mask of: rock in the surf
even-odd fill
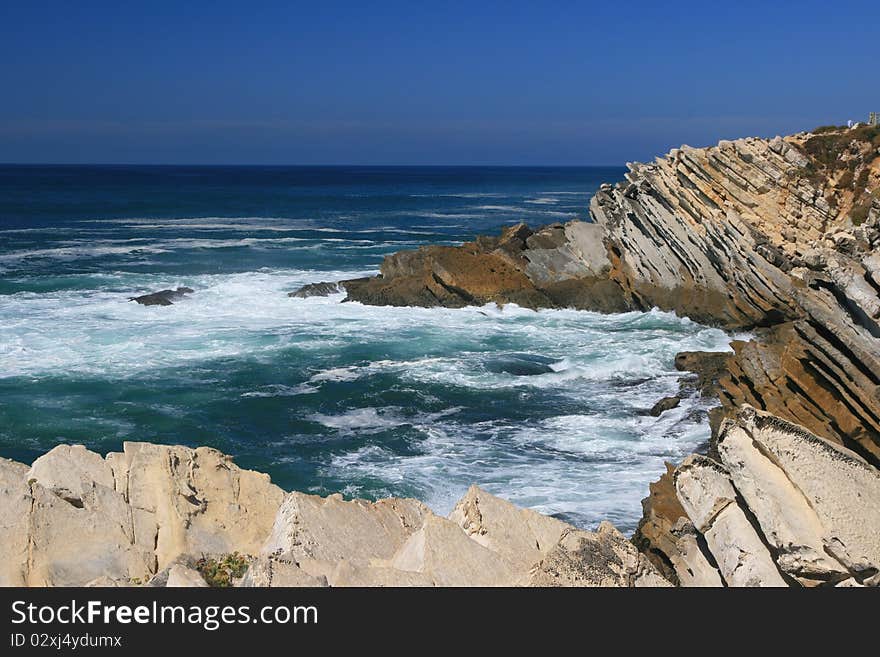
[[[670,397],[665,397],[656,402],[649,412],[650,416],[658,417],[663,413],[679,406],[681,402],[681,397],[677,396],[668,396]]]
[[[155,305],[162,306],[166,306],[173,305],[173,302],[184,298],[185,296],[194,292],[194,290],[188,287],[179,287],[173,290],[169,289],[135,297],[130,297],[128,301],[134,301],[142,305],[151,306]]]
[[[485,364],[485,368],[490,372],[498,374],[506,373],[516,376],[533,376],[555,372],[551,365],[559,360],[549,357],[530,354],[511,354],[490,359]]]
[[[344,292],[345,288],[340,283],[332,282],[317,282],[307,284],[292,292],[288,293],[289,297],[299,298],[320,297],[325,297]]]

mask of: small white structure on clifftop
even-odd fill
[[[872,112],[869,114],[868,125],[873,126],[880,125],[880,113],[876,112]]]

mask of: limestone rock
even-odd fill
[[[76,504],[80,502],[84,491],[89,489],[94,482],[110,488],[115,488],[115,481],[109,464],[99,455],[86,449],[83,445],[59,445],[34,461],[26,478],[36,480],[43,486],[64,499]]]
[[[750,496],[755,500],[754,511],[769,538],[792,555],[783,554],[781,563],[804,577],[818,577],[823,580],[846,577],[843,567],[859,579],[869,578],[880,571],[880,473],[852,451],[821,438],[797,426],[768,414],[745,408],[737,424],[728,427],[723,443],[729,458],[753,461],[756,457],[746,453],[743,444],[748,437],[754,447],[777,471],[771,471],[775,478],[771,482],[769,474],[758,482],[759,474],[751,474],[753,481],[743,481],[744,489],[751,483]],[[840,563],[835,565],[825,554]],[[765,464],[760,472],[770,470]],[[738,467],[741,478],[743,469]]]
[[[135,535],[132,513],[122,496],[112,489],[97,483],[82,493],[82,507],[76,506],[56,495],[38,483],[32,483],[33,507],[29,515],[28,536],[31,544],[27,581],[29,586],[82,586],[104,575],[118,581],[146,580],[155,570],[155,557],[151,549],[152,544],[140,542]]]
[[[487,493],[476,486],[471,486],[448,517],[465,531],[468,537],[523,569],[528,569],[555,547],[563,533],[570,529],[570,525],[551,517],[518,507],[507,501]]]
[[[170,588],[190,587],[203,587],[207,588],[209,585],[198,571],[181,564],[173,564],[169,569],[166,586]]]
[[[0,458],[0,555],[4,555],[0,562],[0,587],[21,586],[27,584],[27,565],[29,542],[28,534],[29,516],[32,506],[32,499],[27,477],[28,466],[6,459]]]
[[[228,457],[213,449],[202,447],[194,449],[178,446],[155,445],[146,443],[125,443],[123,457],[114,461],[114,469],[120,470],[117,479],[124,481],[128,501],[133,508],[146,512],[145,531],[151,529],[149,518],[156,525],[155,542],[159,569],[181,554],[222,553],[237,551],[248,554],[257,554],[271,529],[284,494],[265,474],[239,469]]]
[[[425,518],[422,527],[410,536],[390,561],[390,565],[398,570],[424,575],[436,586],[511,586],[517,583],[523,573],[517,566],[502,555],[486,548],[468,537],[457,524],[449,520],[432,515]]]
[[[668,585],[667,581],[611,525],[603,525],[598,533],[583,532],[560,521],[514,505],[472,486],[448,519],[436,516],[416,500],[390,498],[374,502],[282,492],[263,474],[238,469],[228,457],[212,449],[125,442],[123,453],[109,453],[106,460],[80,446],[59,446],[28,466],[0,459],[0,541],[5,558],[0,575],[4,584],[46,586],[207,586],[193,565],[197,556],[235,552],[247,557],[248,568],[236,586],[423,586],[606,585],[623,586]]]
[[[669,532],[675,539],[675,549],[671,552],[670,556],[677,579],[682,587],[720,587],[725,585],[717,568],[710,560],[700,541],[700,536],[692,524],[684,518],[680,518]]]
[[[606,521],[601,523],[596,533],[568,529],[547,556],[532,569],[526,581],[528,586],[627,587],[661,587],[670,586],[669,582],[658,573],[645,556],[639,553],[635,546]]]
[[[791,481],[784,470],[763,452],[760,442],[745,427],[729,422],[723,427],[718,449],[724,464],[730,473],[737,490],[748,506],[749,510],[757,519],[764,537],[776,551],[776,562],[781,570],[798,579],[802,584],[809,585],[825,581],[841,581],[849,577],[848,570],[826,553],[823,543],[824,530],[808,499]]]
[[[425,573],[405,570],[383,565],[356,565],[349,561],[340,561],[329,579],[331,585],[335,587],[432,587],[436,584],[431,576]]]
[[[764,543],[749,521],[748,517],[737,501],[737,493],[728,474],[721,465],[705,457],[690,455],[675,472],[674,481],[679,500],[696,529],[703,535],[725,581],[730,586],[787,586]]]
[[[314,577],[295,564],[261,556],[251,562],[241,581],[236,585],[240,587],[324,587],[328,586],[327,579],[323,577]]]
[[[270,533],[261,550],[262,554],[298,564],[312,576],[329,578],[340,561],[351,561],[358,565],[369,565],[374,561],[389,560],[409,537],[421,528],[430,511],[419,501],[407,499],[389,499],[372,502],[361,500],[346,501],[338,494],[323,498],[296,492],[285,495]]]
[[[666,462],[666,471],[657,481],[649,484],[649,495],[642,500],[643,515],[632,540],[637,547],[666,578],[675,583],[679,583],[677,560],[680,561],[678,538],[672,531],[679,521],[686,519],[686,514],[677,498],[673,481],[674,465]]]

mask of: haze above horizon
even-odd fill
[[[824,124],[866,119],[868,111],[880,111],[875,30],[880,13],[877,2],[799,3],[761,3],[748,1],[732,5],[688,2],[662,3],[448,3],[431,7],[390,1],[383,4],[271,2],[245,8],[234,2],[153,3],[138,8],[110,2],[21,4],[7,7],[0,31],[0,162],[96,164],[467,165],[620,165],[626,161],[650,159],[686,142],[697,147],[728,138],[792,133]]]

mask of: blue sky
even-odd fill
[[[6,2],[0,32],[0,162],[361,164],[612,164],[649,159],[683,143],[702,145],[737,136],[782,134],[880,112],[880,2],[638,2],[320,2],[62,2]]]

